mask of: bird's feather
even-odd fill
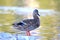
[[[30,31],[35,29],[39,27],[40,25],[40,21],[38,15],[37,17],[38,13],[37,15],[38,11],[39,10],[34,10],[33,17],[33,19],[27,19],[23,20],[18,23],[14,24],[17,28],[18,29],[22,31],[25,31],[30,30]]]

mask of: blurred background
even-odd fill
[[[25,32],[23,32],[21,33],[21,32],[16,30],[12,28],[12,24],[15,22],[18,22],[22,20],[22,19],[31,18],[32,18],[32,11],[37,8],[39,11],[40,16],[41,14],[40,19],[40,21],[41,25],[40,23],[41,26],[35,30],[31,31],[31,34],[34,35],[45,37],[40,40],[60,40],[60,0],[0,0],[0,32],[4,32],[11,33],[11,34],[18,33],[24,34],[25,36]],[[36,30],[36,34],[34,34],[35,32]]]

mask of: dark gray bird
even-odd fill
[[[33,19],[27,19],[20,21],[22,22],[15,23],[13,24],[14,28],[15,28],[22,31],[28,31],[28,32],[37,28],[40,26],[40,21],[38,16],[41,16],[38,14],[38,10],[36,8],[33,12]]]

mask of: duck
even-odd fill
[[[26,31],[27,36],[30,36],[31,35],[30,32],[31,31],[39,27],[40,25],[40,21],[39,17],[40,17],[39,13],[37,9],[36,8],[33,12],[33,19],[25,19],[17,23],[13,23],[13,27],[16,29],[20,30],[21,31]]]

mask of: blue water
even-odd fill
[[[17,34],[13,34],[1,32],[0,35],[0,40],[36,40],[41,37],[38,36],[24,36]]]

